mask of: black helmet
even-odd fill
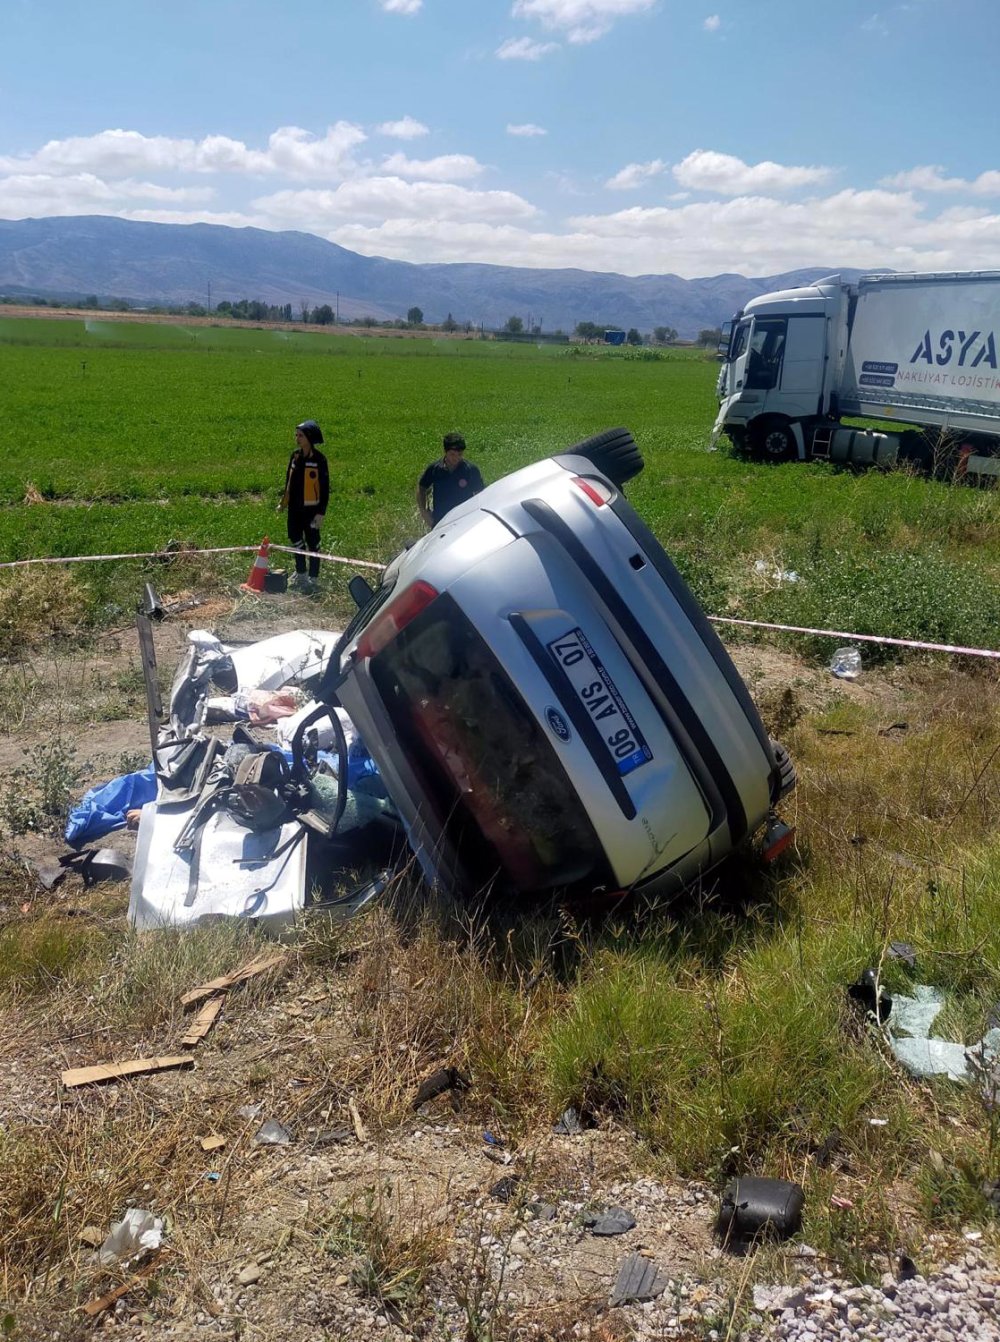
[[[319,445],[324,443],[324,438],[319,425],[315,420],[309,419],[302,422],[296,426],[296,430],[302,432],[313,446]]]

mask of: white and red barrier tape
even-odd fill
[[[945,644],[808,627],[787,625],[728,617],[707,616],[711,622],[782,632],[798,633],[914,649],[1000,660],[1000,651]],[[198,555],[258,552],[260,545],[237,546],[92,555],[61,557],[42,557],[0,562],[0,570],[14,569],[35,565],[65,564],[138,559],[156,559],[167,560]],[[383,572],[386,566],[379,563],[319,552],[314,556],[325,561]],[[298,550],[294,547],[273,543],[268,548],[281,553],[310,555],[315,552]]]

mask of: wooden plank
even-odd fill
[[[227,1139],[220,1135],[210,1135],[199,1139],[201,1148],[205,1152],[212,1152],[223,1148],[227,1143]]]
[[[156,1257],[149,1263],[134,1274],[130,1280],[102,1296],[92,1300],[83,1306],[83,1312],[91,1318],[113,1305],[121,1298],[150,1276],[160,1264],[160,1253]]]
[[[241,968],[195,988],[184,994],[180,1000],[185,1007],[190,1007],[251,978],[283,964],[287,958],[285,951],[272,954],[264,953],[256,957]]]
[[[223,1006],[223,999],[221,995],[211,999],[202,1007],[197,1016],[191,1023],[181,1041],[182,1047],[189,1048],[195,1047],[210,1031]]]
[[[173,1070],[192,1066],[194,1059],[189,1055],[136,1059],[120,1062],[73,1068],[63,1071],[61,1078],[64,1087],[73,1088],[85,1085],[123,1079],[131,1076]]]

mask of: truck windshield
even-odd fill
[[[453,600],[442,595],[373,658],[370,671],[402,747],[423,788],[426,799],[468,873],[483,887],[498,879],[525,892],[556,889],[614,887],[603,851],[579,798],[547,738],[505,672]]]

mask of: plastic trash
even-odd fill
[[[627,1211],[619,1207],[611,1207],[603,1213],[598,1215],[592,1214],[584,1218],[584,1223],[591,1231],[593,1235],[602,1237],[619,1235],[625,1233],[635,1227],[636,1223],[635,1218]]]
[[[160,1247],[164,1222],[145,1209],[129,1208],[121,1222],[112,1222],[110,1232],[98,1251],[99,1262],[104,1266],[108,1266],[120,1260],[125,1261],[144,1253],[154,1251]]]
[[[852,647],[844,647],[836,650],[829,665],[830,672],[837,678],[853,681],[859,679],[862,668],[862,661],[860,649]]]
[[[156,777],[152,764],[143,770],[123,775],[87,791],[78,803],[70,810],[65,831],[66,843],[79,844],[90,842],[126,825],[128,811],[141,807],[155,798],[157,789]]]
[[[271,1119],[264,1123],[256,1134],[254,1139],[257,1144],[268,1145],[283,1145],[291,1143],[292,1137],[289,1131],[277,1120]]]
[[[669,1284],[669,1278],[656,1263],[637,1253],[631,1253],[622,1263],[610,1297],[610,1307],[615,1308],[626,1304],[651,1301],[663,1293]]]
[[[494,1200],[503,1203],[510,1203],[515,1197],[521,1181],[521,1175],[513,1174],[501,1178],[490,1188],[489,1193]]]

